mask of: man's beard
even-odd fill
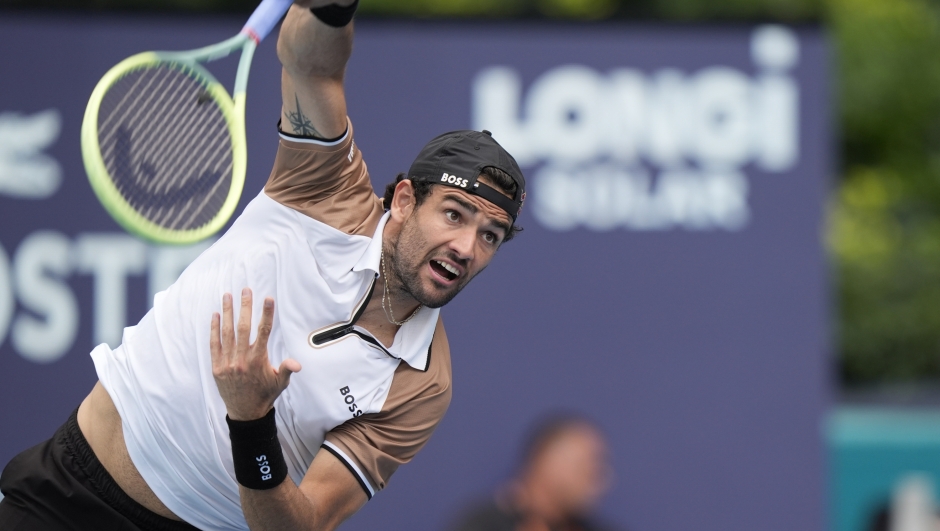
[[[471,279],[465,271],[464,276],[457,284],[445,292],[436,291],[430,292],[424,288],[420,276],[420,271],[433,257],[419,254],[428,246],[426,240],[413,214],[404,223],[396,241],[392,245],[394,252],[386,258],[391,269],[391,275],[395,277],[399,286],[397,290],[405,292],[424,306],[431,308],[438,308],[444,306],[456,296]],[[446,257],[458,263],[462,261],[452,256]]]

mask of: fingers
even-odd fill
[[[273,324],[274,300],[269,297],[264,299],[261,318],[258,327],[258,333],[253,348],[266,352],[267,343]]]
[[[282,392],[289,384],[291,374],[298,372],[302,369],[301,364],[295,360],[290,358],[283,361],[277,371],[276,376],[279,388]]]
[[[227,293],[223,295],[222,304],[221,327],[221,348],[224,361],[227,361],[234,354],[235,339],[233,323],[233,307],[231,294]]]
[[[238,359],[246,360],[262,357],[267,359],[267,343],[273,326],[274,300],[268,296],[264,301],[261,316],[258,326],[258,333],[254,344],[250,343],[252,304],[252,291],[247,287],[242,290],[239,316],[237,326],[234,325],[233,297],[230,293],[223,294],[222,307],[222,314],[213,314],[210,332],[210,348],[214,362],[225,363],[230,363]]]
[[[212,315],[210,330],[210,350],[212,363],[214,367],[220,365],[223,359],[223,355],[220,334],[220,316],[217,312]]]
[[[242,289],[241,300],[241,305],[237,328],[236,347],[236,356],[242,356],[248,352],[251,327],[251,314],[252,294],[250,289],[246,287]]]

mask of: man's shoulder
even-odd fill
[[[384,211],[381,200],[376,196],[362,155],[355,142],[352,124],[348,122],[347,132],[341,137],[333,140],[322,140],[294,136],[279,132],[279,145],[274,165],[264,189],[265,193],[277,202],[313,219],[331,226],[347,234],[371,236]]]
[[[451,380],[449,352],[439,319],[438,328],[429,347],[430,355],[428,365],[425,369],[413,367],[403,360],[399,361],[380,411],[356,417],[336,427],[327,434],[325,444],[341,449],[343,455],[348,455],[365,474],[358,475],[376,490],[382,490],[399,466],[410,461],[426,443],[448,409],[451,397]]]
[[[442,404],[442,409],[446,410],[451,398],[452,371],[451,366],[450,348],[442,318],[439,316],[429,345],[427,349],[427,356],[424,367],[414,367],[402,361],[395,372],[386,405],[385,409],[393,409],[402,405],[406,402],[418,398],[436,397]]]

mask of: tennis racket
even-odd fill
[[[243,188],[247,162],[245,127],[245,93],[251,60],[257,44],[267,36],[290,7],[292,0],[263,0],[239,34],[215,45],[184,52],[144,52],[123,60],[108,71],[93,90],[82,122],[81,143],[84,165],[94,192],[110,215],[129,232],[154,242],[180,244],[193,243],[208,237],[222,228],[235,210]],[[200,64],[222,58],[239,49],[242,51],[234,84],[234,97]]]

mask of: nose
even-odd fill
[[[450,246],[460,260],[472,260],[475,247],[476,232],[474,228],[470,227],[466,227],[458,232],[452,240]]]

